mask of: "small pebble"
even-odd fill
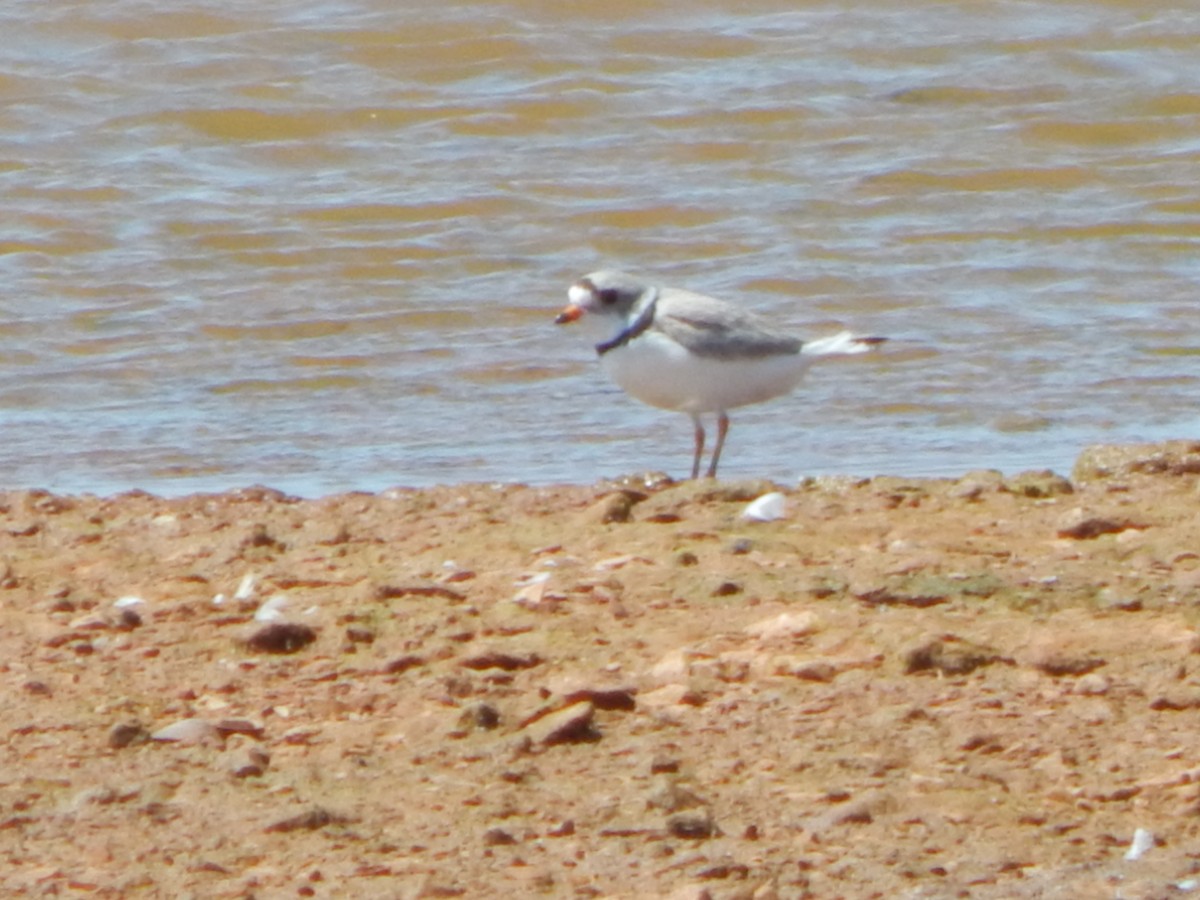
[[[676,814],[669,817],[667,821],[667,832],[676,837],[697,840],[706,840],[715,836],[718,832],[710,814],[706,812],[689,812]]]
[[[227,761],[227,766],[231,774],[237,778],[261,777],[265,772],[269,764],[270,756],[267,752],[258,747],[247,747],[233,751]]]

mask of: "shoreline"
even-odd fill
[[[766,482],[607,483],[545,487],[469,484],[297,499],[265,487],[165,499],[140,490],[104,497],[11,490],[0,495],[0,669],[11,698],[0,718],[0,827],[13,837],[0,885],[8,897],[85,888],[94,894],[440,896],[800,897],[889,895],[1000,897],[1083,896],[1161,896],[1194,878],[1200,751],[1192,750],[1200,707],[1200,442],[1087,448],[1070,474],[969,472],[958,478],[824,477],[788,489]],[[773,489],[785,495],[783,519],[747,521],[748,502]],[[1135,859],[1124,859],[1138,828],[1154,836]]]
[[[61,489],[43,486],[0,487],[0,494],[38,493],[67,498],[110,500],[142,496],[168,501],[199,497],[213,498],[244,495],[290,502],[318,502],[346,496],[380,496],[400,492],[437,491],[456,488],[485,489],[516,488],[534,490],[617,489],[643,479],[655,489],[689,482],[685,477],[674,478],[659,469],[616,476],[602,476],[591,482],[566,481],[545,483],[507,480],[444,482],[422,485],[394,484],[378,489],[347,489],[312,495],[298,493],[263,482],[231,487],[159,492],[153,488],[131,487],[108,491]],[[1115,472],[1123,467],[1154,468],[1156,458],[1186,456],[1192,452],[1193,439],[1180,438],[1154,442],[1105,443],[1084,446],[1076,456],[1069,472],[1060,472],[1056,467],[1034,464],[1007,473],[1003,470],[985,467],[971,468],[952,473],[928,475],[913,475],[882,472],[871,475],[844,473],[826,473],[818,475],[802,475],[791,485],[773,479],[741,478],[720,478],[715,481],[700,480],[712,484],[772,484],[778,490],[792,490],[816,483],[886,479],[919,483],[954,481],[986,472],[1007,480],[1034,473],[1054,473],[1074,481],[1082,464],[1085,468],[1084,478],[1107,477],[1095,470],[1100,460]]]

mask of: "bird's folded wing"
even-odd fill
[[[802,342],[797,338],[771,330],[770,326],[755,315],[702,295],[676,291],[672,295],[660,297],[653,327],[679,343],[697,356],[721,359],[742,359],[797,354]]]

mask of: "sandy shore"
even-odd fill
[[[588,487],[461,486],[298,500],[261,488],[168,500],[137,492],[104,499],[31,491],[0,494],[0,656],[5,688],[0,771],[0,891],[4,896],[293,897],[1122,897],[1200,896],[1200,515],[1200,444],[1088,449],[1072,473],[970,473],[958,479],[823,479],[797,487],[636,479]],[[741,517],[748,501],[775,489],[785,494],[785,518],[761,523]],[[1137,829],[1147,832],[1137,859],[1126,858]]]

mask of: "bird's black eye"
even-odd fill
[[[608,306],[617,302],[619,296],[617,291],[614,289],[606,289],[598,291],[598,296],[602,304]]]

